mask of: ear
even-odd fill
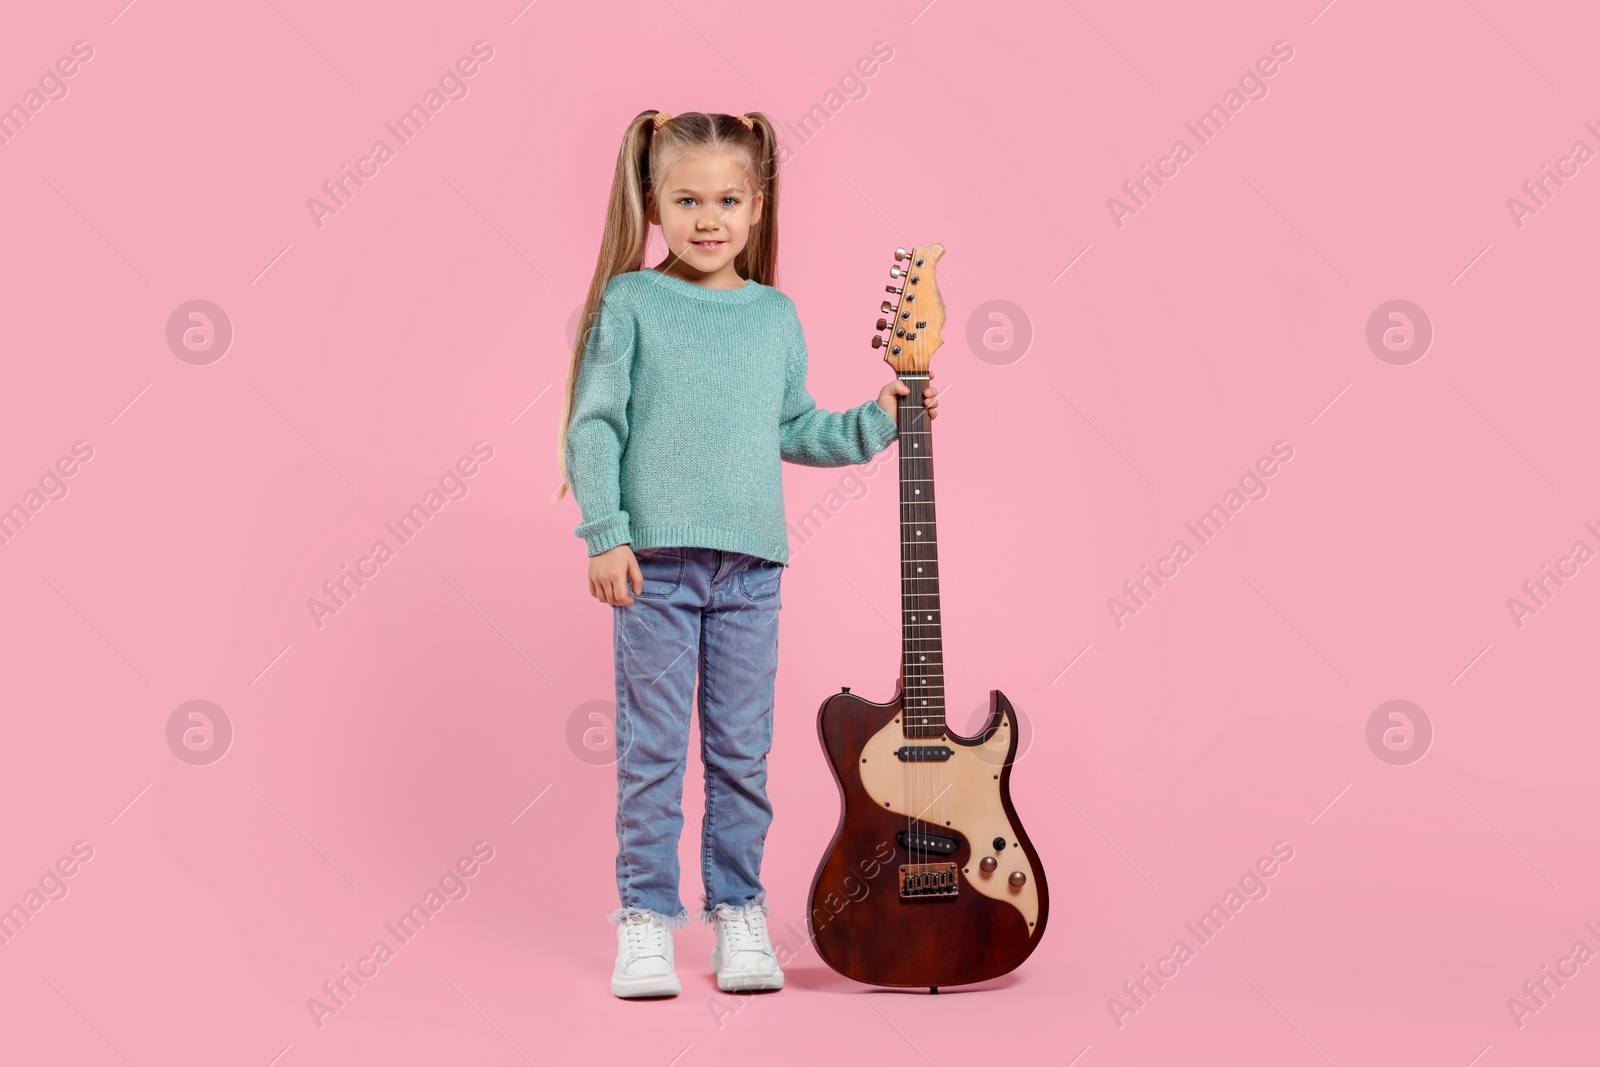
[[[752,201],[752,210],[751,225],[753,226],[759,223],[762,217],[764,208],[764,192],[757,191]]]
[[[645,194],[645,211],[647,222],[660,226],[660,221],[659,214],[653,192],[647,191]]]

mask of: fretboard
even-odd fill
[[[912,389],[898,403],[901,523],[903,660],[903,733],[908,738],[940,737],[945,731],[946,722],[931,434],[931,426],[922,395],[928,380],[926,374],[901,373],[898,377]]]

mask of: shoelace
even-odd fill
[[[626,921],[626,933],[630,954],[635,960],[655,956],[665,958],[667,942],[666,927],[648,917],[635,914]]]
[[[730,954],[742,951],[755,951],[770,956],[770,950],[766,947],[765,916],[758,911],[743,912],[729,908],[719,909],[724,921],[723,927]]]

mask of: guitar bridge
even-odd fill
[[[901,898],[952,897],[958,895],[958,882],[955,862],[943,863],[905,864],[899,865],[900,894]]]

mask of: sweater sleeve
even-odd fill
[[[637,345],[636,325],[628,311],[605,299],[591,332],[579,369],[565,451],[570,483],[584,519],[573,532],[585,540],[590,557],[630,541],[630,517],[622,507],[620,479],[621,458],[629,437],[628,408],[631,392],[631,376]]]
[[[820,410],[806,388],[808,357],[802,328],[796,315],[788,357],[785,392],[780,419],[780,453],[783,460],[807,466],[832,467],[863,463],[887,447],[898,435],[897,420],[884,412],[875,399],[842,412]]]

